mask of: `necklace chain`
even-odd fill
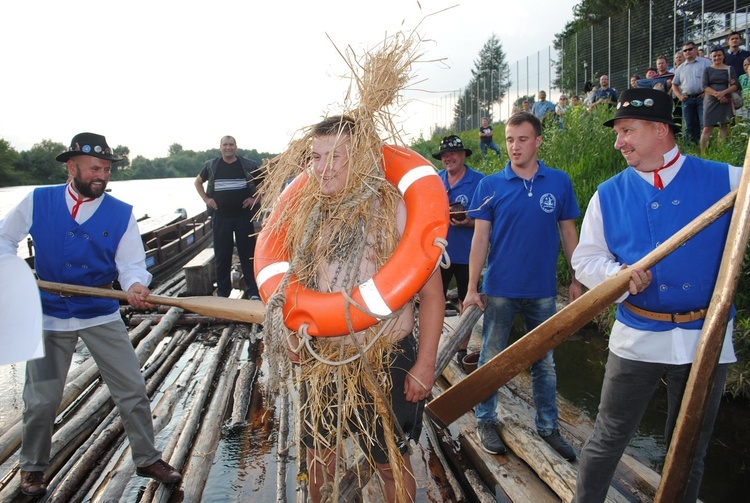
[[[534,174],[530,180],[529,179],[530,183],[531,184],[527,185],[527,180],[522,178],[523,183],[525,188],[528,193],[528,197],[532,197],[533,193],[533,186],[535,179],[536,174],[535,176]]]

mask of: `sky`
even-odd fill
[[[172,143],[193,150],[217,149],[222,135],[234,135],[239,147],[278,154],[301,128],[318,122],[324,116],[339,113],[349,84],[347,64],[339,52],[350,46],[358,56],[398,31],[419,32],[421,61],[414,66],[411,88],[404,93],[405,104],[396,117],[406,141],[428,135],[436,117],[432,108],[435,98],[466,86],[481,48],[493,34],[498,36],[510,64],[548,47],[573,17],[572,9],[580,0],[539,0],[533,4],[504,0],[384,0],[364,2],[353,0],[287,1],[213,0],[153,0],[91,1],[29,0],[2,2],[0,40],[3,54],[0,81],[0,136],[21,152],[46,139],[67,144],[76,133],[88,131],[105,135],[110,146],[125,145],[134,156],[166,157]]]

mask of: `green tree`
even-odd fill
[[[175,156],[180,154],[183,150],[183,148],[180,144],[176,143],[174,143],[169,147],[168,152],[169,157]]]
[[[112,163],[111,170],[111,174],[114,179],[121,179],[118,173],[123,170],[127,170],[130,165],[129,154],[130,156],[130,151],[128,147],[119,145],[113,149],[113,155],[116,157],[121,158],[124,160]]]
[[[499,38],[494,33],[484,45],[474,63],[475,68],[471,70],[472,79],[460,96],[454,109],[454,125],[456,130],[461,131],[471,128],[478,128],[482,117],[486,116],[493,122],[492,112],[493,104],[504,97],[512,83],[510,79],[510,69]]]
[[[629,8],[644,4],[648,5],[649,0],[581,0],[581,2],[573,8],[573,13],[576,21],[581,21],[587,24],[591,24],[596,23],[616,14],[627,11]]]
[[[33,145],[30,150],[22,152],[18,161],[15,166],[17,170],[28,174],[28,183],[43,184],[51,184],[62,183],[67,180],[67,171],[61,163],[55,160],[56,156],[66,150],[66,146],[61,143],[46,139],[39,143]]]
[[[12,186],[17,184],[22,181],[22,176],[15,170],[14,165],[19,159],[19,154],[5,139],[0,139],[0,186]]]

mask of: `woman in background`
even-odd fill
[[[745,73],[739,76],[739,83],[743,100],[743,105],[740,109],[735,111],[737,116],[745,119],[750,118],[750,71],[748,70],[750,67],[750,56],[743,61],[743,66]]]
[[[703,156],[710,140],[714,126],[719,126],[719,136],[725,139],[728,135],[728,126],[734,114],[731,97],[731,93],[738,90],[737,76],[732,68],[724,63],[724,49],[720,46],[716,46],[711,49],[711,56],[712,64],[703,71],[702,78],[702,85],[704,92],[704,126],[700,140],[701,155]]]

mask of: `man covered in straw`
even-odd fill
[[[266,321],[266,351],[273,375],[289,376],[288,360],[296,363],[295,376],[300,391],[299,418],[310,476],[310,495],[313,501],[336,501],[345,461],[363,456],[381,477],[388,501],[415,501],[416,485],[408,454],[409,442],[420,436],[424,401],[431,391],[444,309],[440,275],[433,273],[419,291],[418,342],[413,333],[415,326],[415,307],[411,302],[368,329],[338,337],[313,338],[306,343],[279,322],[280,306],[275,295],[269,300]],[[302,170],[310,177],[295,197],[274,207],[278,226],[288,226],[285,243],[290,255],[290,270],[306,287],[323,292],[348,292],[374,275],[389,258],[401,238],[406,218],[405,207],[396,187],[385,180],[382,167],[382,144],[376,124],[387,131],[390,122],[383,110],[395,97],[410,63],[408,45],[399,41],[366,58],[364,79],[358,80],[361,105],[347,115],[329,117],[308,130],[302,139],[292,142],[288,150],[270,163],[262,200],[269,208],[288,181]]]

